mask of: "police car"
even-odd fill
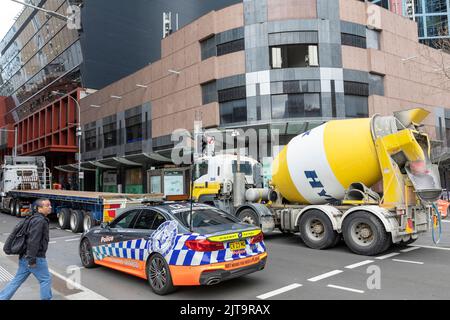
[[[110,223],[92,228],[81,236],[79,251],[81,260],[84,267],[106,266],[147,280],[155,293],[162,295],[172,292],[177,286],[210,285],[261,270],[265,267],[267,255],[262,232],[259,228],[242,222],[236,218],[211,206],[203,204],[191,204],[187,202],[165,202],[154,205],[144,205],[127,210]]]

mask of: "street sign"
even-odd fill
[[[84,179],[84,172],[82,171],[79,172],[79,177],[80,179]]]

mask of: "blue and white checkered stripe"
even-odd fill
[[[123,242],[119,242],[101,246],[93,247],[94,258],[97,260],[101,260],[106,257],[109,256],[145,261],[149,255],[147,247],[148,240],[142,239],[132,240]]]
[[[186,266],[194,266],[203,265],[233,261],[239,259],[246,258],[260,254],[266,251],[265,244],[261,242],[253,245],[249,244],[249,240],[246,240],[246,249],[239,252],[239,254],[235,254],[230,248],[230,243],[225,243],[225,249],[211,252],[196,252],[186,247],[185,242],[188,240],[197,240],[206,239],[206,237],[194,234],[188,235],[178,235],[175,241],[175,247],[164,257],[169,265]],[[146,261],[150,253],[148,249],[148,240],[144,239],[138,239],[136,240],[121,242],[95,247],[93,247],[94,259],[101,260],[108,256]]]

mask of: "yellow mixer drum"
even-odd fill
[[[343,199],[346,190],[353,182],[361,182],[368,186],[372,186],[381,179],[381,174],[376,151],[371,132],[371,119],[365,118],[363,119],[355,119],[330,121],[298,136],[291,140],[275,159],[272,168],[272,183],[282,196],[291,202],[306,204],[321,204]]]

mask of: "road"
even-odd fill
[[[50,233],[51,237],[47,258],[53,274],[53,288],[59,298],[72,300],[85,299],[105,299],[144,300],[174,299],[261,300],[281,299],[294,300],[310,299],[315,300],[341,299],[348,300],[418,299],[433,300],[450,299],[450,259],[450,221],[444,221],[443,226],[443,233],[439,249],[434,246],[431,237],[431,233],[423,236],[410,247],[393,247],[388,251],[377,257],[366,257],[351,253],[343,243],[332,249],[322,251],[310,249],[304,245],[298,234],[287,236],[276,232],[266,235],[265,240],[269,255],[266,268],[262,271],[255,273],[210,287],[182,287],[169,296],[162,297],[154,294],[144,280],[102,267],[91,269],[82,268],[78,253],[78,248],[80,235],[58,229],[56,222],[52,222]],[[17,218],[4,214],[0,214],[0,242],[4,243],[8,234],[17,222]],[[0,265],[3,269],[3,275],[14,274],[16,268],[15,257],[0,256]],[[70,284],[77,279],[81,280],[82,288],[70,288]],[[4,286],[8,277],[0,275],[0,289]],[[30,299],[38,299],[38,292],[30,295]],[[22,293],[21,299],[28,299]]]

